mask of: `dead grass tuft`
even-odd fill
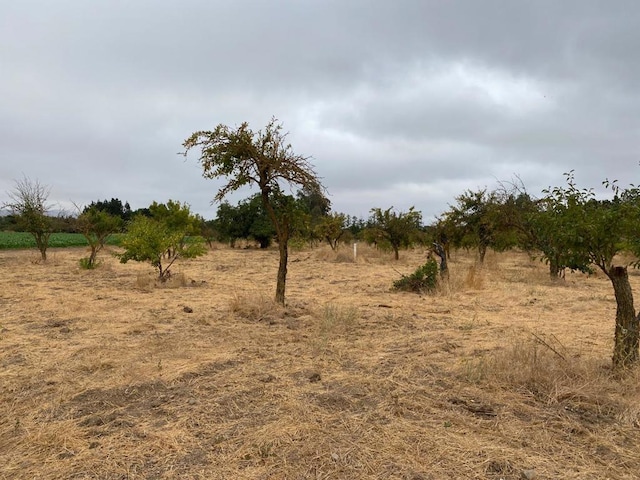
[[[138,290],[147,291],[151,291],[154,287],[156,283],[156,277],[154,274],[146,272],[148,273],[137,273],[135,281],[135,286]]]
[[[179,272],[177,273],[172,273],[165,281],[161,283],[161,286],[168,288],[180,288],[188,286],[188,282],[186,277],[184,273]]]
[[[317,260],[322,261],[328,262],[343,263],[354,263],[353,250],[347,250],[344,248],[339,248],[335,251],[324,245],[320,248],[316,249],[314,256]]]
[[[336,255],[335,254],[335,259],[334,261],[338,263],[354,263],[355,261],[353,255],[353,253],[349,253],[342,251],[338,251]]]
[[[481,290],[484,285],[484,271],[482,266],[473,265],[468,268],[464,281],[465,288],[477,290]]]
[[[640,369],[625,373],[623,378],[616,376],[608,364],[599,359],[585,358],[580,352],[567,348],[553,335],[530,334],[526,337],[514,340],[503,348],[483,357],[465,362],[462,371],[466,380],[492,391],[514,392],[540,403],[544,408],[551,407],[575,417],[586,427],[601,423],[622,422],[629,426],[638,426],[640,410],[637,400],[640,396]]]
[[[279,319],[285,318],[285,309],[279,305],[271,298],[262,293],[255,293],[253,294],[235,294],[231,300],[229,306],[230,311],[236,315],[252,322],[265,322],[273,325]]]
[[[340,305],[329,303],[324,306],[322,314],[320,316],[319,329],[321,333],[331,333],[344,334],[352,332],[357,325],[358,315],[358,309],[350,305]]]

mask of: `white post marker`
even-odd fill
[[[353,246],[353,250],[354,262],[356,262],[357,258],[357,243],[354,243]]]

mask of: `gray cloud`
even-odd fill
[[[152,1],[49,2],[29,0],[0,4],[0,187],[0,200],[23,173],[51,185],[55,201],[83,203],[116,196],[138,208],[171,198],[187,201],[209,219],[216,213],[210,202],[222,181],[203,180],[193,155],[186,161],[178,155],[183,141],[192,131],[248,121],[257,130],[274,115],[284,123],[296,152],[312,156],[336,209],[363,216],[373,207],[420,208],[428,219],[442,211],[465,189],[490,187],[517,174],[533,193],[563,181],[562,173],[575,168],[578,183],[597,188],[605,177],[633,182],[638,166],[636,141],[640,127],[638,115],[640,74],[635,50],[640,41],[640,5],[630,0],[607,3],[594,0],[550,1],[424,1],[372,2],[361,0],[339,1]]]

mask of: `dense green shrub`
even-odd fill
[[[438,265],[435,259],[429,258],[425,264],[417,268],[415,272],[408,276],[404,275],[398,280],[393,283],[393,289],[401,291],[408,291],[417,293],[432,292],[436,289],[438,278]]]

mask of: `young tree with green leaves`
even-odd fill
[[[491,242],[491,236],[490,219],[488,215],[488,206],[491,199],[485,189],[474,192],[469,190],[456,197],[456,205],[452,206],[443,216],[442,221],[443,227],[451,233],[450,239],[456,248],[477,248],[479,262],[483,263],[486,252]]]
[[[90,248],[90,253],[89,257],[82,259],[81,264],[90,270],[95,267],[97,255],[104,246],[107,239],[111,234],[118,232],[122,229],[123,222],[120,216],[113,215],[104,210],[100,210],[94,206],[85,209],[78,217],[77,222],[78,229],[86,239]]]
[[[200,149],[199,162],[203,169],[203,177],[213,179],[222,177],[229,180],[216,194],[215,200],[220,201],[228,194],[242,187],[253,185],[258,187],[264,207],[276,231],[279,249],[279,263],[275,298],[276,302],[284,305],[288,258],[288,245],[291,235],[291,225],[294,214],[291,201],[281,194],[281,182],[301,188],[309,188],[314,191],[322,191],[319,179],[307,157],[295,154],[286,140],[287,134],[282,130],[282,126],[274,117],[264,129],[257,132],[252,131],[246,122],[234,129],[222,124],[211,131],[198,131],[191,135],[183,144],[185,157],[193,148]]]
[[[337,250],[338,243],[345,233],[346,232],[347,216],[342,213],[335,213],[335,212],[323,217],[322,218],[316,228],[318,236],[327,242],[333,251]]]
[[[150,206],[151,216],[137,215],[129,224],[121,245],[125,249],[123,253],[116,254],[122,263],[126,263],[130,260],[149,263],[158,270],[159,280],[164,282],[170,275],[170,269],[176,260],[180,258],[193,258],[206,254],[206,249],[203,238],[198,235],[199,229],[199,222],[197,217],[191,214],[189,205],[170,200],[167,204],[159,204],[155,202]]]
[[[48,203],[48,199],[50,192],[50,187],[40,184],[38,180],[32,180],[24,176],[23,179],[16,181],[15,189],[7,194],[10,200],[3,205],[5,206],[17,220],[18,229],[30,233],[34,238],[43,262],[47,260],[47,252],[50,236],[53,231],[53,220],[48,214],[50,207]]]
[[[387,247],[393,250],[395,260],[399,260],[399,248],[407,248],[414,243],[421,233],[422,220],[422,216],[420,212],[411,207],[408,212],[395,212],[392,206],[386,210],[374,207],[371,211],[370,224],[367,235],[369,239],[375,242],[383,247]]]

